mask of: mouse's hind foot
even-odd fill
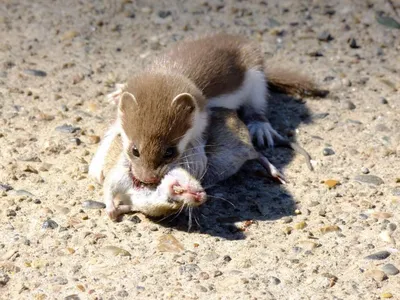
[[[288,183],[287,182],[284,176],[264,155],[260,154],[258,160],[257,160],[264,168],[267,172],[269,176],[281,183],[284,184]]]

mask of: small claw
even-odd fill
[[[265,169],[271,177],[283,184],[286,184],[287,182],[282,173],[264,156],[260,154],[258,161]]]
[[[264,141],[264,134],[261,128],[260,127],[257,131],[257,142],[259,146],[263,148],[265,144]]]

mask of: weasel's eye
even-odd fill
[[[164,155],[164,159],[168,159],[173,158],[176,154],[177,151],[175,147],[171,147],[167,148],[167,149]]]
[[[140,155],[140,154],[137,148],[136,147],[135,145],[132,149],[132,153],[135,157],[139,157]]]

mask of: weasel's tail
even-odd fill
[[[312,79],[305,75],[298,72],[278,67],[271,66],[266,68],[266,73],[269,89],[269,90],[274,92],[278,92],[290,95],[320,97],[324,97],[328,95],[330,91],[326,90],[320,89],[316,83]]]

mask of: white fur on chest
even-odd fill
[[[249,105],[256,109],[261,109],[262,112],[264,112],[266,105],[266,99],[268,95],[267,85],[267,81],[264,72],[255,69],[251,69],[246,71],[244,80],[242,85],[235,91],[233,93],[221,95],[210,99],[208,101],[207,107],[211,108],[214,107],[221,107],[229,109],[237,110],[244,105]]]

